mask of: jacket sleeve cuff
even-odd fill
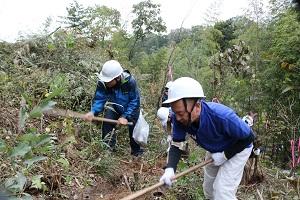
[[[123,115],[125,114],[121,115],[121,117],[127,119],[129,122],[131,118],[127,115]]]
[[[179,148],[173,145],[171,145],[171,147],[169,151],[168,163],[167,164],[166,168],[169,168],[170,167],[174,169],[174,171],[176,171],[178,162],[179,162],[182,152]]]

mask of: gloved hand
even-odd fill
[[[167,137],[167,142],[170,143],[172,142],[172,137],[173,136],[169,135]]]
[[[221,165],[227,160],[225,155],[224,152],[218,152],[216,153],[212,153],[211,156],[213,160],[213,164],[217,166],[220,166]]]
[[[89,113],[86,113],[83,117],[84,120],[92,122],[91,121],[93,120],[94,116],[95,115],[91,112],[87,112]]]
[[[164,173],[162,177],[160,178],[160,182],[164,182],[165,184],[166,185],[170,187],[172,184],[172,179],[175,175],[174,170],[173,168],[166,168]]]
[[[256,156],[260,155],[260,150],[261,149],[257,148],[253,150],[253,152]]]
[[[126,118],[122,117],[121,116],[118,120],[118,123],[122,125],[127,125],[128,124],[128,120]]]

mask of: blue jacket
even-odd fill
[[[140,94],[134,77],[130,75],[126,70],[121,75],[121,79],[120,84],[112,88],[107,88],[104,83],[105,82],[98,81],[97,88],[94,97],[92,105],[91,110],[94,114],[94,115],[98,115],[99,113],[103,112],[105,103],[108,102],[112,103],[112,107],[123,117],[129,120],[135,120],[139,117],[140,103]]]
[[[244,139],[248,137],[252,134],[249,126],[237,116],[237,114],[230,108],[226,106],[219,103],[201,101],[201,108],[200,119],[198,123],[189,127],[183,125],[177,121],[175,115],[172,116],[173,126],[173,141],[184,141],[187,133],[189,133],[194,140],[203,148],[212,153],[226,151],[224,150],[230,149],[231,146],[237,142],[237,140]]]

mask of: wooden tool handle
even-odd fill
[[[44,113],[50,115],[55,116],[59,116],[68,117],[84,119],[84,114],[77,112],[69,110],[59,109],[52,109],[47,111]],[[118,120],[109,119],[107,118],[97,117],[93,117],[93,120],[106,122],[111,123],[113,123],[118,124]],[[128,122],[127,125],[133,125],[133,122]]]
[[[93,117],[93,120],[106,122],[113,123],[119,124],[117,123],[119,123],[118,120],[114,120],[106,118],[97,117]],[[133,125],[133,122],[128,122],[127,125]]]

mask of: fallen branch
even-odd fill
[[[258,197],[259,195],[260,200],[263,200],[262,192],[261,194],[260,192],[257,188]]]
[[[143,163],[142,162],[139,173],[142,174],[143,167]]]
[[[130,162],[122,160],[118,160],[121,162],[125,163],[126,164],[130,164]]]
[[[132,191],[129,183],[127,179],[127,176],[125,175],[123,175],[124,180],[125,184],[130,192],[131,194],[132,192]]]

